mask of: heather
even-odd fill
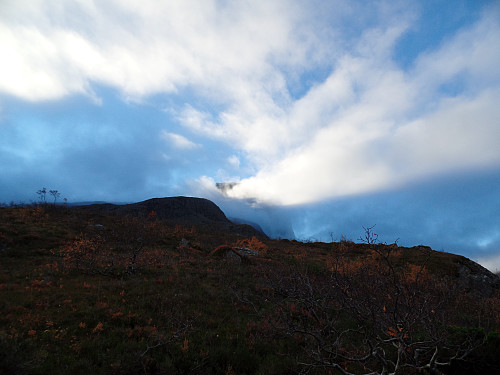
[[[332,374],[474,374],[495,373],[499,368],[500,299],[497,279],[466,258],[421,247],[409,248],[378,243],[365,228],[364,244],[347,241],[322,243],[274,240],[258,235],[246,236],[242,231],[208,222],[179,222],[163,219],[153,210],[133,215],[44,204],[24,207],[1,207],[0,212],[0,367],[2,373],[17,374],[188,374],[289,374],[293,373]]]

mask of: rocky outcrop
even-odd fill
[[[248,248],[240,247],[234,247],[223,245],[217,248],[209,255],[220,258],[234,264],[240,264],[245,261],[251,258],[260,256],[260,253],[256,250]]]
[[[468,293],[474,293],[488,297],[493,295],[496,291],[500,290],[500,277],[497,275],[491,272],[477,263],[465,257],[462,257],[457,263],[458,283],[459,287]]]
[[[232,190],[233,188],[239,184],[240,183],[234,182],[224,182],[222,183],[216,183],[216,187],[224,194],[227,195],[228,191]]]

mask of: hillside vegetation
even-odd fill
[[[494,374],[500,371],[500,298],[498,277],[466,258],[422,247],[409,248],[371,243],[357,244],[347,241],[335,243],[306,243],[284,240],[271,240],[248,228],[233,226],[219,216],[222,226],[206,220],[193,221],[162,217],[148,205],[141,211],[113,213],[106,209],[44,205],[29,207],[0,208],[0,374],[232,374]]]

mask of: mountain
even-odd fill
[[[229,220],[235,224],[244,224],[252,226],[254,228],[260,232],[264,234],[266,234],[265,233],[261,226],[257,223],[253,221],[242,218],[238,218],[232,217]]]
[[[268,238],[262,230],[246,223],[234,222],[229,220],[220,208],[210,200],[202,198],[178,196],[174,197],[155,198],[136,203],[120,205],[116,204],[106,203],[93,204],[73,207],[76,209],[83,211],[114,215],[128,215],[136,217],[147,217],[150,213],[155,212],[157,218],[174,224],[179,224],[197,226],[205,226],[214,227],[218,230],[250,236],[255,236],[259,238]]]

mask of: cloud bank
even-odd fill
[[[30,101],[56,100],[70,95],[83,94],[99,105],[101,99],[94,89],[96,84],[116,87],[127,101],[143,102],[160,93],[189,99],[169,106],[168,110],[185,129],[194,134],[225,143],[241,152],[251,167],[230,194],[237,198],[254,198],[261,202],[290,205],[402,186],[423,177],[450,171],[492,167],[500,165],[500,149],[495,145],[500,136],[498,99],[500,95],[500,11],[496,4],[489,5],[475,19],[426,49],[417,52],[412,62],[403,67],[394,54],[417,23],[419,8],[396,2],[382,2],[364,7],[362,3],[342,1],[310,3],[281,1],[232,2],[200,1],[27,1],[3,1],[0,28],[0,54],[9,57],[0,61],[0,91]],[[180,134],[164,130],[159,136],[179,149],[192,149],[200,146]],[[230,164],[238,168],[240,164],[232,157]]]
[[[496,47],[495,41],[500,39],[499,12],[483,15],[479,21],[443,43],[436,49],[422,54],[408,71],[403,71],[390,59],[390,48],[396,41],[393,33],[401,31],[383,30],[378,33],[370,33],[360,41],[356,53],[348,53],[338,60],[329,76],[292,105],[288,113],[278,121],[287,125],[281,134],[275,134],[273,138],[302,137],[303,141],[296,147],[285,148],[284,156],[265,161],[255,176],[245,179],[229,193],[236,197],[256,197],[263,200],[283,204],[300,204],[338,196],[364,193],[401,186],[430,176],[479,168],[499,167],[500,161],[500,149],[495,146],[500,138],[500,108],[497,104],[500,93],[500,48]],[[364,46],[369,44],[374,48],[364,51]],[[302,118],[298,125],[293,123]],[[364,39],[372,38],[371,43]]]

